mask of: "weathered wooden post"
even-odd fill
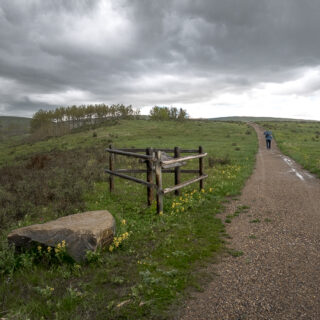
[[[147,172],[147,182],[149,183],[153,183],[153,176],[152,165],[152,161],[150,160],[146,160]],[[151,205],[153,201],[153,187],[149,186],[147,186],[147,198],[148,206],[152,206]],[[153,149],[149,147],[149,148],[146,149],[146,155],[151,156],[153,155]]]
[[[180,166],[176,166],[178,167],[175,167],[175,185],[181,184],[180,183]],[[174,158],[179,158],[180,156],[180,149],[179,147],[175,147],[174,150]],[[180,195],[180,190],[175,190],[175,195]]]
[[[203,169],[203,159],[205,158],[199,158],[199,176],[202,176],[204,174]],[[204,179],[200,180],[199,185],[200,186],[200,190],[202,190],[204,186],[204,181],[202,180]],[[203,151],[203,147],[201,146],[199,146],[199,154],[205,153]]]
[[[161,152],[159,149],[156,153],[156,163],[155,172],[156,176],[157,194],[157,212],[158,214],[163,213],[163,197],[162,182],[162,178],[161,159]]]
[[[109,170],[112,171],[114,170],[114,156],[112,152],[109,152]],[[110,192],[113,192],[114,188],[114,178],[112,174],[110,174],[109,177],[109,184]],[[110,144],[109,147],[109,149],[113,149],[112,144]]]

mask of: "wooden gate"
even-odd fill
[[[208,175],[204,174],[204,164],[203,160],[207,155],[203,150],[202,145],[197,149],[180,149],[178,146],[173,149],[155,149],[151,148],[141,149],[136,148],[126,149],[114,149],[111,144],[106,150],[109,154],[109,168],[104,171],[109,174],[109,184],[110,192],[114,191],[114,176],[130,180],[147,186],[147,202],[149,207],[153,201],[154,190],[156,191],[157,213],[163,212],[163,199],[164,195],[174,191],[176,195],[179,195],[180,189],[193,183],[199,182],[200,191],[203,187],[204,179],[208,177]],[[146,163],[146,169],[115,169],[114,155],[118,155],[120,155],[141,159]],[[175,176],[175,184],[174,186],[163,189],[162,184],[162,173],[173,173]],[[193,160],[194,159],[199,159],[199,169],[180,169],[188,160]],[[181,173],[197,173],[198,177],[192,179],[181,183]],[[127,173],[146,173],[146,181],[126,174]],[[195,153],[197,154],[182,157],[180,156],[184,153]],[[174,157],[167,156],[167,153],[173,153]]]

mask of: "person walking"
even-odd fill
[[[272,132],[267,130],[267,131],[264,132],[265,137],[266,141],[266,145],[267,149],[271,149],[271,148]]]

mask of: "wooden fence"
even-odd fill
[[[154,149],[150,148],[142,149],[133,148],[129,149],[114,149],[111,144],[106,150],[109,154],[109,169],[105,169],[105,172],[109,174],[109,183],[110,193],[114,190],[114,176],[130,180],[147,186],[147,203],[150,206],[154,198],[153,191],[156,190],[157,213],[163,212],[163,199],[164,195],[174,191],[176,195],[180,194],[180,189],[193,183],[199,182],[200,191],[203,187],[204,179],[208,177],[208,175],[204,174],[204,164],[203,160],[207,155],[201,146],[197,149],[180,149],[178,146],[173,149]],[[115,169],[114,155],[121,155],[141,159],[146,163],[146,169]],[[163,189],[162,182],[162,173],[174,173],[175,177],[175,185],[174,186]],[[199,169],[180,169],[187,161],[193,159],[199,159]],[[193,173],[198,174],[198,177],[192,179],[181,183],[181,173]],[[126,174],[127,173],[146,173],[146,181]],[[197,154],[186,156],[180,156],[184,153],[195,153]],[[167,153],[173,153],[175,157],[167,157]]]

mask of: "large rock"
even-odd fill
[[[80,213],[67,216],[42,224],[31,225],[31,226],[20,228],[13,231],[8,235],[9,242],[14,243],[16,247],[31,247],[36,243],[53,247],[65,240],[67,253],[77,261],[81,261],[84,260],[87,250],[95,251],[98,246],[104,246],[109,244],[112,242],[115,231],[115,219],[109,212],[105,210]]]

